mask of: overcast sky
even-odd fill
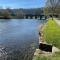
[[[0,7],[7,8],[7,7],[14,8],[37,8],[45,6],[45,0],[0,0]]]

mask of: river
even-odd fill
[[[32,60],[33,54],[36,48],[38,48],[38,40],[39,42],[38,37],[38,26],[42,24],[44,21],[43,20],[29,19],[9,19],[11,20],[6,19],[8,20],[0,19],[0,45],[3,45],[5,47],[8,54],[8,58],[5,60],[9,60],[7,59],[12,60]]]

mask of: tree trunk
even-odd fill
[[[53,13],[52,15],[52,21],[53,19]]]
[[[52,7],[52,19],[53,21],[54,10]]]

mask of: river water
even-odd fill
[[[38,40],[39,42],[38,37],[38,26],[42,24],[44,21],[43,20],[29,19],[15,19],[7,20],[1,19],[0,22],[0,45],[3,45],[5,47],[8,54],[8,56],[6,60],[9,60],[7,59],[12,60],[32,60],[33,54],[36,48],[38,48]]]

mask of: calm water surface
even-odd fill
[[[14,60],[14,59],[17,60],[31,60],[33,56],[33,54],[36,48],[38,48],[38,26],[42,24],[43,22],[43,20],[38,20],[30,19],[32,20],[28,19],[13,19],[9,20],[0,20],[0,44],[4,46],[4,48],[5,46],[8,53],[9,55],[10,53],[9,57],[10,55],[9,59]]]

